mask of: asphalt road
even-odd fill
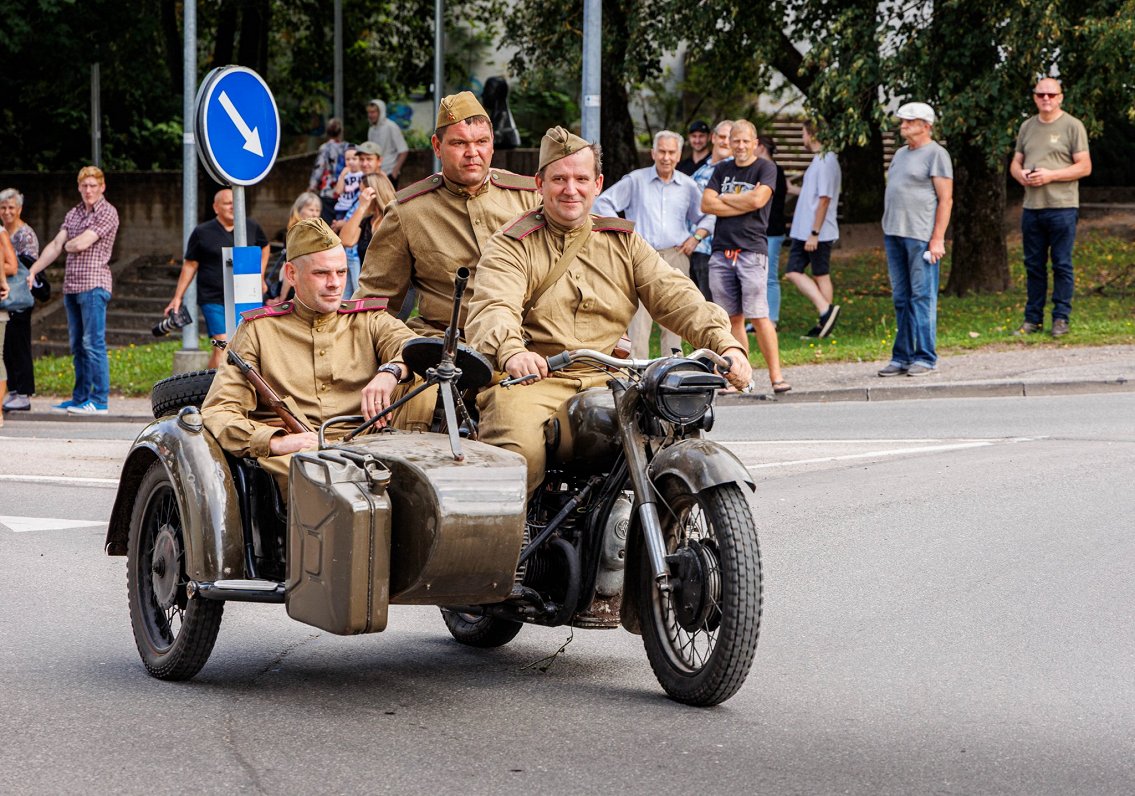
[[[395,607],[385,634],[342,639],[291,621],[280,607],[229,603],[212,660],[192,682],[171,685],[147,677],[134,649],[126,606],[124,560],[100,554],[115,468],[136,426],[9,423],[0,438],[0,793],[76,792],[564,793],[733,792],[796,793],[1131,793],[1135,788],[1135,582],[1131,516],[1135,514],[1135,394],[722,407],[713,435],[737,451],[759,482],[752,503],[761,533],[766,603],[757,662],[740,694],[715,709],[691,709],[668,701],[654,680],[639,639],[624,632],[528,628],[499,651],[471,651],[452,642],[434,608]],[[546,673],[532,666],[572,638]]]

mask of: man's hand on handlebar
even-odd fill
[[[748,358],[748,354],[739,347],[734,347],[726,350],[722,355],[730,359],[730,369],[724,374],[727,380],[738,390],[746,390],[750,385],[752,378],[752,368]]]
[[[520,352],[510,357],[504,364],[505,371],[514,379],[534,374],[535,377],[522,382],[518,382],[518,385],[523,386],[537,382],[547,377],[549,373],[546,359],[538,354],[531,352]]]

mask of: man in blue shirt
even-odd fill
[[[636,230],[662,257],[667,263],[688,277],[690,272],[689,257],[701,241],[714,232],[714,217],[700,212],[701,190],[691,177],[675,170],[683,145],[682,135],[664,129],[655,135],[651,154],[655,165],[633,171],[598,197],[594,205],[594,215],[613,216],[621,213],[636,224]],[[649,343],[652,320],[641,304],[628,329],[635,359],[649,357]],[[666,356],[673,348],[681,349],[681,338],[663,327],[661,337],[661,353]],[[688,231],[692,225],[695,230],[692,234]]]

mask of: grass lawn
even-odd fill
[[[1023,321],[1024,277],[1020,241],[1010,242],[1009,255],[1012,284],[1006,293],[962,298],[939,296],[938,344],[939,354],[1002,345],[1033,346],[1135,344],[1135,242],[1088,229],[1080,232],[1075,250],[1076,284],[1071,333],[1058,343],[1046,334],[1017,338],[1011,334]],[[814,308],[783,278],[780,329],[780,356],[785,367],[813,363],[888,360],[895,326],[884,254],[881,249],[833,258],[833,281],[842,312],[833,336],[820,340],[799,339],[815,322]],[[110,379],[113,393],[148,396],[153,383],[171,375],[173,352],[180,348],[180,340],[110,350]],[[40,395],[69,395],[74,381],[70,357],[40,357],[36,362],[36,381]],[[946,285],[950,262],[949,246],[940,283]],[[750,342],[755,364],[761,365],[754,340]],[[201,349],[208,350],[207,341],[202,338]],[[656,353],[658,345],[656,332],[653,346]]]

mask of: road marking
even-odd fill
[[[82,486],[118,486],[119,479],[54,476],[0,474],[0,482],[51,484]]]
[[[107,526],[107,521],[82,520],[53,518],[0,516],[0,526],[5,526],[11,531],[18,533],[51,530],[68,530],[96,526]]]
[[[873,450],[861,453],[774,462],[755,465],[747,465],[747,469],[752,470],[808,464],[852,460],[877,457],[896,456],[908,454],[951,451],[990,446],[1002,440],[986,440],[980,441],[954,444],[922,446],[906,448]]]

